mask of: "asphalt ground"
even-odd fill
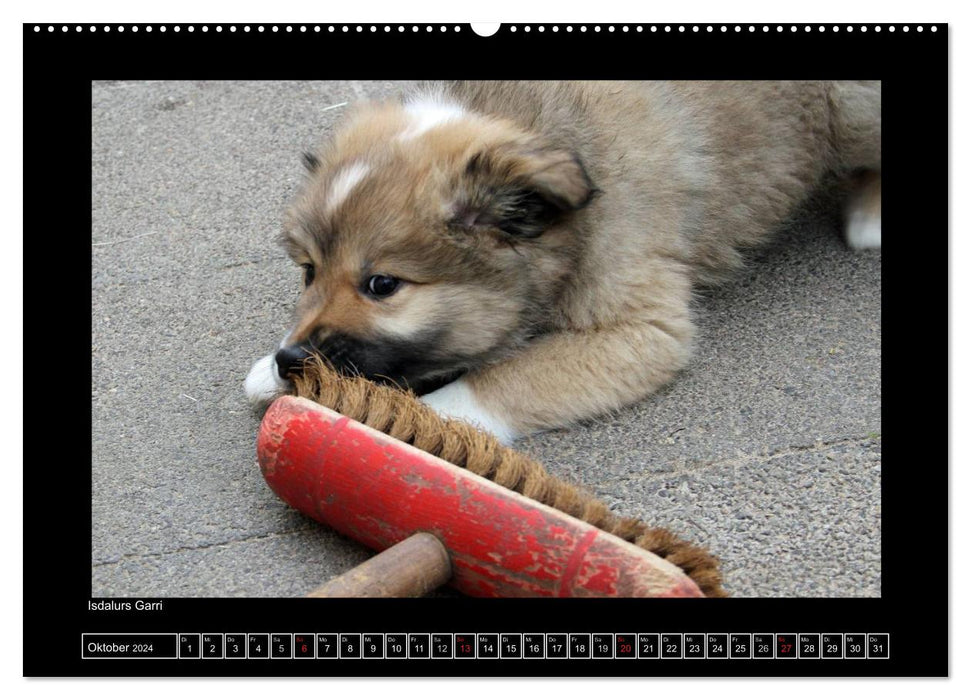
[[[396,94],[403,84],[348,82],[100,82],[93,85],[92,383],[92,595],[97,596],[167,597],[297,596],[365,559],[370,553],[285,506],[264,484],[254,457],[260,415],[247,405],[241,386],[252,361],[273,350],[287,328],[301,275],[275,243],[285,205],[301,179],[300,153],[329,134],[347,101]],[[833,206],[824,198],[806,210],[729,285],[700,294],[697,309],[701,335],[692,365],[669,388],[613,416],[522,440],[518,445],[558,475],[582,484],[618,512],[669,528],[708,548],[722,560],[727,588],[735,596],[880,596],[881,343],[881,253],[849,251],[843,244]]]

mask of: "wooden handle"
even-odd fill
[[[333,579],[311,592],[306,597],[319,598],[352,597],[420,597],[444,584],[453,576],[449,554],[439,539],[432,534],[419,532],[407,538],[378,554],[351,570]]]

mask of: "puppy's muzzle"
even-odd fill
[[[322,337],[318,334],[311,340],[281,348],[274,356],[277,372],[284,380],[303,373],[305,360],[313,356],[318,356],[339,373],[349,376],[362,376],[378,382],[386,382],[401,386],[407,386],[420,395],[432,390],[457,377],[461,370],[449,372],[435,371],[441,360],[430,354],[429,349],[437,345],[434,337],[403,342],[391,340],[375,341],[364,340],[344,334],[331,332]]]
[[[281,378],[287,379],[290,374],[295,373],[299,374],[302,370],[304,361],[312,355],[310,345],[291,345],[280,349],[275,355],[275,359],[277,371]]]

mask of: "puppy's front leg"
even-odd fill
[[[682,312],[664,317],[652,316],[597,329],[559,332],[539,339],[511,359],[470,374],[423,397],[423,401],[442,414],[477,424],[507,444],[524,435],[541,430],[562,426],[614,410],[646,396],[672,379],[688,358],[693,329],[686,307]]]

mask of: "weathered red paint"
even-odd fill
[[[374,549],[382,551],[417,531],[431,532],[441,539],[452,556],[454,575],[450,585],[469,595],[495,597],[531,596],[702,597],[700,590],[681,570],[657,556],[579,520],[509,490],[310,401],[293,397],[281,397],[269,408],[262,423],[257,447],[259,462],[267,483],[283,500],[295,508]]]

